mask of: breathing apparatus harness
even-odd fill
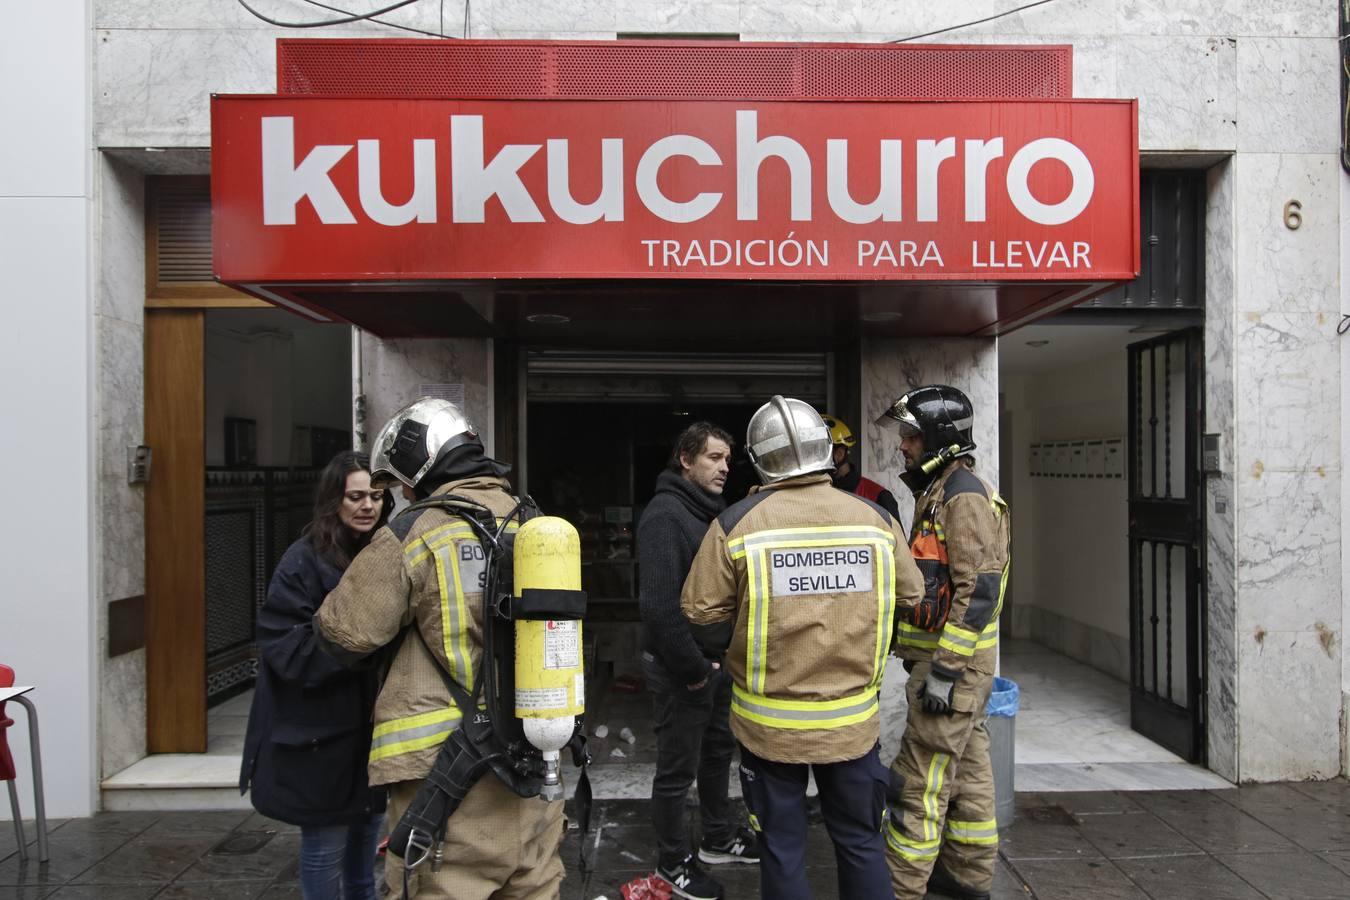
[[[457,683],[431,653],[436,669],[461,714],[461,722],[444,741],[429,773],[389,837],[388,851],[404,860],[403,898],[409,898],[411,874],[430,858],[433,872],[439,870],[442,860],[442,843],[447,822],[480,777],[489,769],[520,798],[539,797],[544,786],[546,769],[542,752],[527,741],[510,701],[514,692],[514,634],[506,625],[520,619],[580,620],[585,615],[585,594],[580,591],[556,590],[526,591],[521,599],[512,596],[511,538],[507,526],[516,519],[522,524],[540,514],[537,505],[527,496],[499,521],[487,507],[456,494],[443,494],[412,503],[400,516],[435,508],[461,518],[470,526],[483,550],[485,559],[482,595],[483,656],[471,690]],[[591,808],[591,790],[587,769],[590,759],[580,716],[566,746],[580,771],[574,797],[582,838],[581,867],[589,869],[585,851]],[[410,630],[427,644],[415,622],[404,630],[400,643]]]

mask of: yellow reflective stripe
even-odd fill
[[[922,800],[925,816],[923,825],[925,839],[934,840],[939,838],[940,813],[938,800],[943,784],[945,771],[950,758],[949,754],[935,753],[930,760]]]
[[[832,700],[784,700],[758,695],[733,685],[732,712],[747,720],[770,727],[786,729],[830,729],[843,727],[867,720],[879,711],[878,691],[871,687],[856,695]]]
[[[883,678],[886,659],[892,641],[893,631],[895,599],[894,592],[894,551],[887,552],[887,548],[879,547],[874,554],[876,572],[878,612],[876,649],[874,664],[874,675],[870,685],[874,688],[879,688]]]
[[[977,642],[973,639],[968,641],[964,638],[950,636],[945,633],[941,637],[938,644],[939,648],[944,649],[959,656],[970,657],[974,654]]]
[[[468,640],[468,628],[469,616],[458,564],[457,546],[452,542],[441,547],[435,552],[436,568],[441,608],[441,632],[444,654],[449,666],[451,676],[462,684],[473,685],[472,658]]]
[[[410,568],[415,567],[431,555],[437,549],[460,538],[471,537],[477,540],[476,532],[467,524],[461,521],[456,521],[430,530],[419,536],[417,543],[405,550],[405,557]],[[504,533],[509,534],[517,532],[520,524],[513,519],[507,526]]]
[[[889,822],[886,835],[888,845],[901,856],[911,860],[923,860],[935,858],[940,852],[941,839],[936,839],[917,841],[910,839],[901,832],[894,822]]]
[[[901,621],[898,625],[900,631],[900,635],[898,643],[902,646],[911,646],[925,648],[931,648],[937,646],[941,636],[937,633],[928,631],[905,621]]]
[[[461,716],[457,709],[452,707],[395,719],[378,724],[373,730],[369,761],[373,762],[406,753],[437,746],[460,724]]]
[[[964,821],[947,820],[945,834],[949,839],[962,843],[980,845],[998,845],[998,832],[996,820]]]
[[[747,624],[746,661],[747,684],[752,692],[760,693],[764,692],[764,680],[766,676],[765,656],[766,652],[769,600],[764,581],[766,562],[766,554],[762,552],[747,557],[748,595],[749,606]]]
[[[751,813],[748,816],[750,826],[754,832],[759,833],[763,831],[758,818],[755,814]]]
[[[893,533],[888,530],[870,526],[840,526],[802,527],[753,532],[728,541],[728,548],[734,553],[742,547],[753,548],[766,543],[774,543],[786,546],[817,546],[805,540],[815,536],[822,540],[852,542],[860,540],[882,540],[894,548],[895,540]]]

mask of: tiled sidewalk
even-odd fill
[[[1219,791],[1018,794],[1018,821],[1004,833],[994,897],[1057,900],[1272,898],[1343,900],[1350,896],[1350,783],[1266,785]],[[246,812],[156,813],[105,813],[92,818],[53,823],[50,864],[20,863],[9,823],[0,823],[0,898],[131,900],[142,898],[300,898],[296,882],[297,830]],[[564,900],[618,899],[620,885],[651,870],[655,851],[643,801],[599,801],[593,814],[594,870],[584,878],[576,867],[578,835],[570,835],[564,850],[569,872],[562,894]],[[836,898],[833,853],[822,825],[813,826],[807,870],[818,899]],[[730,900],[759,898],[755,866],[716,867]]]

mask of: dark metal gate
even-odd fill
[[[208,467],[206,474],[206,520],[205,524],[207,684],[208,706],[212,706],[252,685],[258,660],[255,633],[256,615],[266,596],[267,587],[277,562],[311,517],[318,469],[250,468],[246,469]]]
[[[1129,432],[1128,436],[1131,672],[1131,727],[1191,762],[1204,762],[1205,623],[1203,486],[1199,452],[1203,417],[1203,346],[1201,329],[1188,329],[1134,344],[1128,348]]]

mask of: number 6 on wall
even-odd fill
[[[1296,230],[1301,226],[1303,219],[1301,212],[1302,207],[1300,201],[1294,200],[1289,200],[1284,207],[1284,224],[1291,230]]]

